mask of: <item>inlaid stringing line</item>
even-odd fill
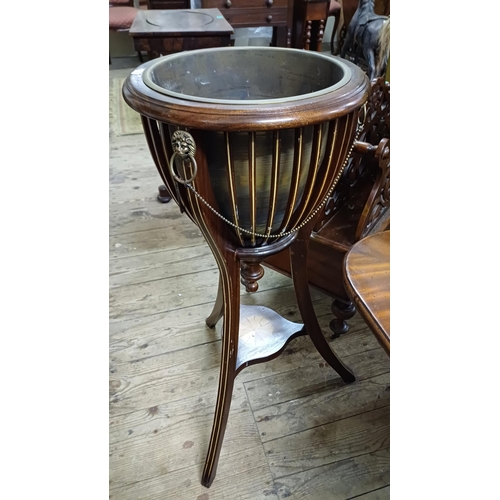
[[[323,176],[321,187],[319,190],[313,206],[317,204],[325,195],[326,186],[329,185],[329,179],[334,178],[339,178],[339,174],[343,171],[343,167],[346,163],[339,160],[343,157],[344,147],[349,148],[349,143],[346,142],[346,137],[350,137],[351,131],[348,123],[353,117],[349,114],[348,116],[339,118],[335,120],[335,138],[332,143],[331,153],[328,164],[328,168]],[[344,133],[339,143],[338,130],[339,122],[344,119],[348,122],[344,128]],[[334,154],[336,149],[338,150],[338,154]],[[333,162],[333,158],[335,158],[335,163]]]
[[[255,145],[256,136],[255,132],[249,132],[249,187],[250,204],[251,224],[252,230],[251,243],[253,247],[256,242],[255,234],[256,230],[256,168]]]
[[[294,146],[293,169],[291,181],[290,194],[285,215],[282,222],[279,232],[285,232],[292,215],[294,209],[300,177],[303,147],[303,127],[295,129],[295,142]]]
[[[241,245],[244,246],[243,238],[239,229],[239,222],[237,210],[237,204],[236,195],[234,187],[234,162],[231,149],[230,138],[230,132],[225,132],[226,151],[227,159],[227,175],[229,187],[233,217],[236,226],[236,231]]]
[[[280,164],[280,131],[276,129],[273,133],[274,144],[273,147],[273,155],[272,174],[271,179],[269,212],[267,222],[267,236],[264,241],[264,243],[268,241],[271,232],[275,214],[278,189],[278,184]]]
[[[156,142],[154,139],[155,135],[153,132],[153,122],[156,126],[156,120],[150,119],[141,114],[141,119],[142,123],[149,149],[158,171],[163,181],[166,186],[170,186],[167,179],[167,174],[165,174],[165,169],[168,173],[168,160],[166,155],[164,159],[166,162],[162,162],[158,154],[157,149]],[[178,201],[175,196],[173,196],[174,199],[177,203]],[[166,170],[164,163],[166,164]]]
[[[335,148],[339,147],[338,140],[338,131],[340,118],[334,120],[334,128],[333,135],[328,161],[327,167],[325,171],[325,174],[321,180],[321,186],[317,193],[323,193],[325,186],[327,183],[330,172],[334,172],[337,170],[338,162],[338,155],[335,155]],[[333,162],[335,157],[336,164],[332,167]],[[318,195],[317,199],[322,197]],[[345,134],[342,140],[344,140]],[[329,123],[332,124],[332,122]]]
[[[302,208],[300,213],[295,216],[292,226],[294,226],[301,221],[310,201],[319,168],[319,160],[321,151],[322,133],[322,124],[314,125],[313,136],[313,141],[311,149],[311,155],[309,167],[308,176],[302,197],[301,204]]]

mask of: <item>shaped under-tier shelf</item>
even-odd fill
[[[303,324],[292,322],[287,320],[271,309],[263,306],[254,306],[240,305],[240,317],[238,351],[236,365],[236,375],[245,367],[270,360],[276,357],[283,352],[285,348],[291,340],[299,336],[306,335],[307,333]]]

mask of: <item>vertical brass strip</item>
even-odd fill
[[[252,233],[251,238],[251,242],[252,246],[255,246],[256,240],[255,234],[256,230],[256,170],[255,145],[255,132],[249,132],[249,185],[250,207],[251,227]]]
[[[231,206],[233,215],[233,219],[234,223],[237,227],[235,228],[241,245],[244,246],[243,238],[239,229],[239,222],[237,206],[236,193],[234,187],[234,160],[232,154],[230,140],[230,132],[224,132],[225,136],[226,149],[227,163],[227,174],[228,184],[231,202]]]
[[[158,122],[154,120],[141,115],[141,119],[147,142],[152,156],[163,183],[168,189],[172,197],[177,204],[179,204],[179,199],[173,188],[173,180],[170,175],[169,170],[169,163],[168,156],[161,147],[162,141],[158,127]]]
[[[336,119],[335,128],[334,140],[332,140],[331,154],[325,172],[321,174],[322,179],[322,183],[315,200],[306,216],[308,216],[314,209],[325,197],[329,188],[340,172],[345,159],[341,161],[348,153],[351,142],[347,139],[355,135],[351,127],[356,127],[356,117],[354,113]],[[338,126],[344,131],[341,138],[338,133]]]
[[[316,180],[317,174],[320,167],[319,163],[321,151],[322,139],[322,124],[314,125],[313,136],[313,140],[311,148],[311,155],[308,176],[300,204],[301,206],[301,210],[294,218],[292,226],[293,227],[300,223],[304,214],[308,208],[308,206]]]
[[[316,198],[312,202],[308,211],[304,214],[306,218],[323,199],[326,194],[326,190],[332,181],[333,174],[336,170],[339,156],[337,151],[339,136],[339,122],[340,118],[330,122],[329,126],[330,130],[330,146],[327,157],[323,162],[324,168],[321,168],[320,175],[318,180],[321,184],[317,192]],[[345,139],[345,132],[342,141]]]
[[[295,129],[295,139],[293,159],[293,168],[290,189],[290,193],[285,213],[279,232],[284,232],[286,231],[293,212],[297,196],[298,186],[299,185],[303,148],[303,127]]]
[[[155,140],[158,136],[157,125],[156,121],[141,115],[141,119],[145,133],[148,144],[150,150],[160,175],[165,182],[167,177],[168,167],[168,162],[158,154],[157,141]],[[156,134],[154,133],[156,128]]]
[[[170,159],[173,153],[170,136],[171,136],[170,132],[169,127],[166,123],[160,121],[160,127],[159,129],[164,156],[168,171],[168,177],[171,179],[170,184],[166,184],[169,189],[172,193],[171,194],[180,206],[181,211],[185,211],[185,207],[182,201],[178,186],[175,180],[171,178],[170,169]],[[173,185],[175,189],[172,189],[172,185]]]
[[[278,190],[278,184],[280,165],[280,133],[278,129],[273,132],[273,151],[272,166],[271,181],[270,192],[269,209],[267,223],[267,236],[263,242],[266,243],[272,230],[275,215]]]
[[[160,126],[160,135],[162,143],[164,155],[167,160],[167,166],[169,166],[169,158],[172,154],[167,151],[167,146],[170,142],[170,136],[169,129],[167,124],[161,121]]]
[[[335,147],[337,142],[339,125],[339,119],[333,120],[335,121],[330,121],[329,126],[330,129],[334,129],[331,132],[331,145],[326,162],[326,168],[322,174],[321,185],[319,192],[322,192],[328,179],[328,175],[331,169],[332,164],[334,156]]]

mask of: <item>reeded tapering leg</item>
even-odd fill
[[[219,279],[218,290],[216,300],[212,311],[210,315],[206,319],[206,323],[209,328],[214,328],[218,321],[223,315],[224,300],[223,295],[222,282],[220,274]]]
[[[310,234],[310,226],[309,224],[300,230],[297,238],[290,247],[292,277],[298,305],[306,330],[315,346],[321,355],[325,360],[340,376],[347,383],[355,382],[355,377],[351,370],[339,359],[333,351],[325,338],[317,320],[309,290],[306,265]]]
[[[211,485],[215,477],[229,413],[234,383],[236,363],[238,348],[239,323],[240,317],[239,264],[236,260],[232,260],[221,270],[220,277],[223,294],[223,324],[222,347],[219,383],[217,399],[213,426],[201,482],[207,489]]]

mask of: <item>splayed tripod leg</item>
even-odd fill
[[[213,426],[201,482],[207,489],[211,485],[215,477],[219,458],[229,413],[235,376],[235,371],[238,348],[238,343],[240,311],[239,268],[239,263],[233,260],[220,272],[220,285],[223,297],[223,324],[222,347],[220,371],[218,392]]]

